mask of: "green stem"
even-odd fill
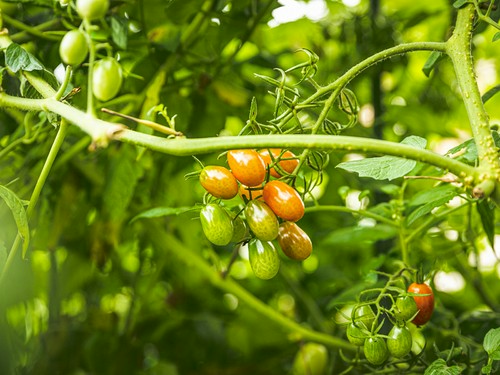
[[[93,79],[96,50],[95,45],[91,37],[91,23],[85,19],[83,22],[85,33],[86,38],[89,50],[88,76],[87,93],[87,114],[93,117],[96,117],[94,105],[93,86]]]
[[[56,100],[60,100],[64,94],[65,91],[70,81],[72,73],[72,69],[71,65],[68,65],[66,68],[65,73],[65,77],[63,82],[55,95],[55,98]]]
[[[148,227],[152,234],[150,237],[157,248],[184,263],[190,268],[194,268],[215,287],[234,295],[252,309],[289,332],[295,333],[294,339],[314,341],[345,350],[352,351],[357,349],[346,341],[334,336],[314,331],[284,316],[257,298],[229,277],[224,278],[194,251],[192,249],[185,246],[173,235],[165,232],[157,225],[148,222]]]
[[[41,192],[44,186],[55,159],[63,143],[67,131],[68,125],[67,121],[63,119],[60,124],[59,129],[46,159],[31,196],[27,209],[28,220],[30,218],[38,201]],[[16,237],[9,253],[5,264],[0,275],[0,285],[2,284],[15,258],[21,242],[21,238],[19,234]]]
[[[306,208],[306,213],[327,211],[334,212],[342,212],[349,213],[354,215],[358,215],[370,218],[388,225],[398,227],[398,225],[395,221],[374,213],[364,210],[354,210],[347,207],[342,206],[326,205],[318,205]]]
[[[475,17],[474,4],[469,4],[458,11],[456,26],[454,33],[446,44],[446,51],[450,57],[454,67],[461,92],[462,98],[466,108],[478,152],[479,168],[483,174],[480,179],[500,179],[500,161],[498,157],[498,152],[490,128],[488,115],[484,107],[479,90],[475,75],[471,46],[472,30]]]
[[[6,14],[2,13],[2,17],[7,23],[16,28],[24,31],[36,37],[48,40],[55,41],[60,41],[62,37],[54,35],[47,34],[39,30],[39,28],[27,25],[11,17]]]

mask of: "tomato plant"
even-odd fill
[[[279,225],[278,243],[283,252],[290,258],[296,260],[303,260],[309,257],[312,252],[312,243],[307,233],[300,228],[295,222],[285,222]]]
[[[230,150],[227,154],[227,160],[231,171],[238,181],[247,186],[252,187],[262,184],[266,175],[266,171],[264,162],[257,152],[254,150]]]
[[[290,185],[278,180],[267,182],[263,189],[263,196],[264,200],[278,217],[282,218],[283,220],[295,222],[299,220],[303,217],[305,209],[304,204],[300,196],[295,189],[293,189]]]
[[[408,292],[418,294],[423,294],[420,296],[414,295],[413,298],[415,300],[418,311],[418,313],[412,321],[412,322],[418,326],[426,324],[430,320],[434,310],[434,295],[432,290],[427,284],[423,283],[412,283],[408,288]]]
[[[225,199],[230,199],[237,195],[239,187],[235,178],[227,168],[220,166],[207,166],[202,169],[199,178],[200,184],[212,195],[215,197]]]

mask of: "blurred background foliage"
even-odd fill
[[[287,374],[300,344],[275,323],[265,319],[238,298],[207,283],[207,277],[189,262],[191,252],[221,271],[228,263],[233,249],[214,247],[205,239],[195,211],[153,219],[131,219],[154,207],[195,207],[201,203],[204,189],[184,175],[199,168],[192,157],[174,157],[115,143],[102,150],[88,152],[89,140],[77,129],[72,127],[30,223],[33,237],[26,260],[17,259],[0,290],[0,374],[161,374]],[[190,137],[237,135],[247,119],[251,98],[256,97],[262,123],[273,118],[274,98],[266,92],[271,88],[254,73],[277,77],[276,67],[286,69],[305,60],[306,55],[296,50],[305,47],[320,56],[316,81],[325,85],[371,54],[401,42],[446,40],[456,16],[449,0],[270,1],[112,0],[110,16],[94,38],[111,41],[127,76],[121,97],[105,104],[108,108],[159,121],[145,103],[165,105],[180,131]],[[345,213],[322,211],[308,213],[300,222],[314,242],[314,254],[302,264],[283,259],[281,273],[270,282],[254,279],[243,251],[229,274],[244,288],[286,316],[315,329],[344,337],[337,310],[356,299],[359,292],[381,282],[373,269],[391,270],[399,257],[396,229]],[[437,301],[435,316],[425,331],[430,362],[454,342],[474,361],[485,357],[480,344],[487,330],[500,324],[498,312],[500,266],[481,229],[469,223],[478,221],[467,206],[411,241],[412,260],[434,278]],[[348,86],[357,95],[361,108],[359,124],[345,134],[399,141],[412,134],[428,139],[428,148],[443,153],[472,137],[450,62],[443,60],[427,78],[421,70],[430,54],[418,52],[388,60],[366,71]],[[9,109],[0,112],[0,152],[23,136],[26,123],[37,132],[32,142],[21,142],[0,156],[0,184],[6,185],[22,199],[28,200],[56,132],[44,114],[26,114]],[[333,153],[318,195],[320,204],[368,208],[391,217],[395,206],[436,185],[433,181],[374,181],[334,168],[340,162],[357,156]],[[66,24],[79,25],[74,13],[52,0],[17,1],[11,17],[28,25],[47,24],[53,35],[62,36]],[[500,43],[491,43],[495,31],[480,26],[473,38],[478,80],[482,93],[498,84]],[[58,41],[34,37],[7,18],[4,23],[13,39],[40,59],[50,72],[59,66]],[[0,203],[0,265],[4,261],[18,230],[8,208]],[[76,69],[73,84],[83,90],[71,100],[76,107],[85,108],[86,66]],[[159,69],[166,73],[159,99],[147,97]],[[485,104],[494,125],[500,121],[500,95]],[[3,88],[10,93],[19,93],[19,81],[3,72]],[[347,366],[331,349],[330,373],[339,373]],[[201,155],[204,164],[222,164],[217,155]],[[469,230],[476,231],[474,244],[461,240]],[[186,32],[197,17],[202,19],[195,32]],[[312,87],[301,85],[303,98],[314,92]],[[403,200],[399,195],[403,184],[406,188]],[[102,118],[124,122],[105,114]],[[487,285],[486,292],[476,285]]]

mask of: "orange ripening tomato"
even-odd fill
[[[288,173],[292,173],[298,165],[299,161],[291,151],[286,151],[281,155],[282,151],[281,149],[265,149],[258,152],[268,168],[275,160],[281,156],[281,158],[278,163],[279,167],[284,171]],[[281,174],[273,167],[270,167],[270,175],[276,178],[280,178]]]
[[[227,160],[231,171],[238,181],[247,186],[256,186],[262,184],[266,176],[266,168],[264,162],[257,152],[258,151],[247,149],[241,150],[230,150],[227,154]]]
[[[262,186],[248,187],[241,184],[240,183],[238,195],[244,200],[248,201],[256,199],[261,200],[263,200],[263,188]]]
[[[432,289],[426,284],[412,283],[408,288],[408,292],[418,294],[426,294],[422,296],[413,296],[418,308],[419,312],[412,321],[415,325],[420,326],[426,324],[430,319],[433,313],[434,307],[434,295]]]
[[[233,175],[227,168],[220,166],[205,166],[202,170],[199,177],[200,183],[209,193],[215,197],[225,199],[230,199],[236,196],[238,192],[238,184],[235,177]]]
[[[286,221],[290,221],[295,222],[302,218],[304,214],[305,208],[304,204],[298,192],[289,185],[279,180],[269,181],[264,187],[263,192],[264,200],[276,215]]]

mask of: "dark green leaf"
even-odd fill
[[[490,89],[485,93],[482,96],[482,102],[485,103],[496,94],[500,91],[500,85],[498,85]],[[500,32],[499,32],[495,34],[495,36],[498,35],[500,39]]]
[[[443,184],[429,190],[425,190],[415,195],[409,203],[409,206],[419,206],[418,208],[411,212],[407,219],[408,226],[410,225],[419,218],[429,213],[435,208],[440,206],[448,202],[458,194],[458,189],[452,185],[448,184]]]
[[[140,219],[149,218],[156,218],[165,216],[169,216],[178,215],[195,209],[192,207],[157,207],[143,212],[137,215],[130,220],[130,224]]]
[[[437,64],[443,58],[443,54],[442,53],[437,51],[433,51],[430,55],[423,67],[422,70],[424,74],[429,78],[430,74]]]
[[[496,32],[492,39],[493,43],[494,42],[500,39],[500,32]]]
[[[111,20],[112,36],[113,41],[119,48],[123,49],[127,49],[128,39],[128,22],[126,19],[122,19],[114,16]]]
[[[483,345],[484,349],[493,360],[500,360],[500,328],[496,328],[488,331],[484,338]]]
[[[337,165],[337,168],[341,168],[351,172],[356,172],[362,177],[369,177],[378,180],[391,180],[407,175],[416,165],[416,161],[390,156],[383,156],[381,157],[377,157],[351,161],[341,163]],[[404,139],[401,143],[422,149],[426,146],[426,140],[420,137],[415,136],[411,136]]]
[[[453,366],[449,367],[444,359],[437,359],[427,368],[424,374],[425,375],[457,375],[461,374],[463,370],[460,366]]]
[[[6,204],[9,208],[12,213],[14,219],[19,233],[23,241],[22,255],[24,259],[24,257],[28,248],[30,237],[30,235],[27,216],[23,201],[13,192],[9,189],[5,187],[0,185],[0,197]]]
[[[477,203],[477,210],[480,216],[483,229],[485,233],[492,248],[494,248],[495,226],[495,205],[490,201],[485,199]]]
[[[14,73],[20,70],[29,71],[40,70],[44,70],[42,63],[31,54],[25,50],[19,45],[15,43],[11,43],[7,48],[5,52],[5,62],[8,68],[12,70]]]

